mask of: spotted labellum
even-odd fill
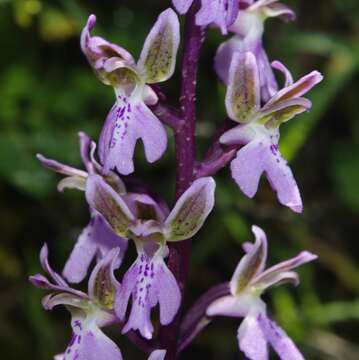
[[[65,351],[55,356],[54,360],[123,360],[122,351],[103,329],[110,326],[141,350],[147,360],[177,360],[185,348],[212,322],[219,316],[242,318],[237,334],[239,348],[250,360],[269,360],[269,346],[284,360],[303,360],[302,354],[287,334],[269,316],[262,296],[269,288],[288,282],[299,285],[299,276],[293,269],[318,258],[306,250],[295,257],[265,269],[268,249],[266,234],[259,227],[252,226],[256,242],[243,244],[245,254],[238,264],[230,282],[217,284],[201,296],[185,313],[182,307],[189,270],[192,239],[197,245],[199,232],[215,206],[215,174],[230,163],[232,177],[245,195],[252,198],[256,193],[263,173],[278,196],[279,202],[296,212],[302,212],[303,206],[298,187],[291,170],[279,150],[280,125],[311,108],[312,103],[303,96],[323,79],[322,75],[316,70],[295,81],[287,68],[279,61],[269,62],[262,41],[266,19],[276,17],[293,21],[295,13],[277,0],[171,0],[175,10],[184,17],[183,39],[178,106],[173,106],[161,83],[170,79],[174,73],[180,42],[180,23],[176,12],[170,8],[160,13],[145,40],[137,62],[126,49],[94,34],[96,15],[90,15],[81,33],[81,49],[98,79],[114,89],[115,101],[105,120],[96,142],[83,132],[79,132],[80,150],[83,168],[74,167],[38,154],[37,158],[45,168],[64,176],[57,185],[58,190],[75,189],[82,192],[89,208],[89,222],[78,237],[64,267],[61,275],[53,270],[48,261],[48,246],[44,245],[40,253],[40,263],[45,274],[35,274],[28,279],[33,285],[48,292],[41,302],[47,311],[61,304],[71,313],[72,337]],[[215,58],[215,71],[226,86],[225,107],[230,120],[217,133],[201,161],[197,155],[196,131],[197,101],[197,76],[202,45],[209,27],[217,27],[222,35],[233,33],[231,37],[220,45]],[[169,207],[161,197],[163,181],[172,174],[163,174],[153,189],[135,173],[134,161],[138,140],[142,142],[147,163],[155,163],[165,154],[168,140],[165,125],[169,126],[174,143],[176,176],[173,207]],[[280,89],[274,76],[274,68],[285,76],[285,85]],[[69,284],[88,283],[79,285],[80,290]]]
[[[299,284],[299,277],[292,269],[314,260],[318,257],[306,251],[301,252],[298,256],[280,263],[265,270],[265,266],[267,258],[267,239],[265,233],[256,225],[252,229],[256,239],[255,244],[245,243],[246,254],[239,263],[230,282],[230,294],[216,300],[208,307],[206,312],[208,316],[226,316],[243,318],[237,336],[240,350],[244,352],[247,358],[253,360],[269,360],[268,349],[268,343],[272,346],[282,360],[303,360],[304,358],[286,333],[274,322],[268,318],[265,304],[259,296],[270,287],[285,283]]]
[[[229,73],[229,82],[226,95],[226,107],[229,117],[239,124],[226,132],[220,137],[220,143],[229,145],[238,144],[244,145],[237,153],[236,157],[231,163],[232,176],[242,191],[249,197],[253,197],[257,191],[261,174],[265,173],[272,187],[276,191],[279,202],[297,212],[302,212],[302,202],[298,187],[291,170],[279,152],[279,126],[283,123],[288,121],[297,115],[309,110],[312,102],[302,96],[320,82],[323,78],[319,72],[314,71],[294,83],[290,72],[278,61],[272,63],[273,67],[284,73],[286,79],[284,88],[275,93],[264,106],[261,106],[260,81],[258,64],[255,55],[247,51],[244,55],[240,53],[234,54]]]
[[[131,239],[135,242],[138,256],[136,260],[124,276],[121,288],[116,296],[115,309],[116,313],[120,319],[124,320],[129,300],[132,294],[132,309],[128,320],[122,331],[124,333],[131,329],[140,331],[143,337],[150,339],[154,330],[150,319],[151,309],[159,303],[160,309],[160,321],[163,326],[170,323],[176,314],[181,302],[181,295],[176,280],[166,265],[164,260],[168,254],[167,243],[182,241],[190,238],[198,232],[214,205],[214,196],[215,184],[213,178],[202,178],[195,181],[190,187],[179,199],[170,213],[162,210],[154,200],[147,196],[121,196],[117,193],[97,174],[88,178],[88,182],[86,194],[90,206],[100,213],[118,235]]]
[[[167,136],[164,126],[148,107],[159,100],[150,85],[168,80],[174,72],[177,52],[179,45],[179,21],[173,10],[169,9],[161,13],[146,39],[139,59],[136,64],[131,54],[124,49],[101,38],[90,34],[96,23],[96,17],[91,15],[82,33],[81,40],[81,47],[90,64],[102,82],[113,87],[116,95],[116,101],[108,115],[101,133],[99,143],[99,156],[104,168],[104,172],[108,173],[111,169],[116,169],[120,174],[127,175],[134,171],[133,157],[136,143],[138,139],[142,139],[147,160],[151,163],[157,161],[163,154],[167,146]]]

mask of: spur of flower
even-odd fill
[[[223,35],[227,34],[228,27],[232,25],[236,19],[238,13],[239,7],[239,0],[201,0],[201,6],[199,10],[196,15],[196,25],[200,26],[204,26],[213,25],[218,27],[221,31]],[[194,1],[192,0],[172,0],[174,6],[178,12],[182,15],[187,13],[189,9],[192,5]]]
[[[131,54],[121,47],[111,43],[98,36],[91,36],[90,32],[94,28],[96,20],[94,15],[90,16],[85,27],[82,32],[81,41],[81,48],[98,77],[104,84],[112,86],[116,96],[116,100],[106,119],[99,141],[99,157],[106,173],[116,168],[120,174],[128,175],[134,171],[133,157],[136,144],[139,138],[143,141],[146,159],[151,163],[157,161],[163,154],[167,146],[167,134],[161,122],[152,112],[148,106],[156,103],[158,99],[150,85],[168,80],[174,72],[178,47],[180,38],[178,17],[172,9],[168,9],[161,13],[146,39],[139,59],[137,64]]]
[[[114,277],[113,273],[116,262],[118,258],[119,248],[112,249],[102,260],[97,263],[90,276],[88,286],[88,294],[70,287],[62,277],[51,268],[48,261],[48,249],[45,243],[40,253],[40,261],[43,269],[47,274],[50,279],[40,274],[30,276],[31,283],[37,287],[42,289],[49,290],[51,293],[44,297],[42,301],[43,307],[47,310],[52,310],[55,306],[64,305],[71,314],[72,337],[67,348],[63,354],[57,356],[56,359],[71,360],[95,360],[99,359],[118,360],[122,360],[122,355],[120,350],[115,343],[102,332],[101,328],[119,322],[113,310],[113,305],[116,292],[120,285]]]
[[[262,293],[271,287],[286,283],[299,284],[299,276],[293,269],[308,262],[315,260],[317,256],[305,250],[293,258],[282,262],[265,270],[265,266],[267,258],[267,241],[265,233],[255,225],[252,229],[256,239],[254,244],[245,242],[244,247],[246,254],[239,263],[230,282],[230,294],[214,301],[207,309],[207,315],[211,317],[218,315],[244,318],[238,330],[237,336],[240,350],[244,352],[247,358],[254,360],[265,360],[269,359],[268,350],[268,342],[282,360],[303,360],[303,357],[293,342],[283,330],[273,321],[268,318],[265,304],[261,298]]]
[[[290,21],[295,19],[295,13],[287,6],[276,0],[262,0],[256,1],[250,0],[240,1],[240,10],[234,23],[227,29],[235,35],[220,45],[215,58],[215,70],[222,81],[226,84],[228,83],[228,72],[234,52],[240,52],[242,53],[251,52],[255,55],[258,65],[262,100],[266,101],[278,91],[278,86],[265,50],[263,46],[263,37],[265,21],[269,18],[274,18],[278,17],[286,21]]]
[[[174,242],[189,239],[200,229],[214,205],[214,197],[215,183],[212,178],[203,178],[196,180],[178,200],[171,212],[158,206],[156,202],[148,196],[143,194],[136,194],[121,196],[98,175],[92,175],[87,178],[86,195],[89,205],[103,216],[112,228],[120,236],[134,240],[137,252],[137,259],[123,277],[122,285],[117,293],[114,307],[117,315],[121,320],[125,320],[129,300],[132,296],[132,307],[128,320],[122,330],[123,334],[132,329],[140,332],[143,337],[150,339],[154,330],[151,320],[151,310],[159,303],[160,324],[165,325],[170,323],[176,314],[181,302],[181,293],[175,278],[166,265],[164,260],[168,254],[167,242]]]
[[[88,269],[94,257],[98,260],[102,259],[113,248],[119,247],[120,249],[116,263],[118,268],[127,249],[127,239],[118,236],[108,225],[102,216],[94,210],[90,208],[91,218],[89,223],[82,231],[78,238],[74,247],[65,265],[63,272],[64,277],[71,283],[79,283],[86,277]],[[77,169],[73,167],[45,157],[39,153],[37,156],[43,166],[51,170],[66,176],[58,183],[58,190],[62,191],[67,188],[85,191],[86,187],[86,180],[89,174],[100,174],[104,176],[103,167],[95,160],[96,144],[85,133],[81,132],[79,134],[81,157],[86,170]],[[126,194],[126,189],[125,185],[117,174],[112,171],[105,176],[106,181],[120,194]]]
[[[228,145],[236,145],[240,144],[244,146],[238,150],[236,158],[231,162],[231,168],[232,176],[240,188],[248,197],[252,197],[256,194],[261,176],[264,171],[273,189],[277,192],[277,196],[280,203],[291,208],[294,212],[301,212],[303,207],[299,191],[291,170],[279,151],[279,126],[299,114],[309,110],[312,102],[302,96],[322,80],[323,76],[316,70],[294,82],[290,73],[279,61],[272,62],[272,66],[285,74],[285,86],[273,95],[265,105],[261,107],[261,97],[258,61],[252,52],[243,53],[234,53],[229,73],[229,81],[226,96],[226,107],[229,118],[240,124],[225,132],[220,138],[220,143]]]

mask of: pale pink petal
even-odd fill
[[[264,335],[267,340],[279,356],[281,360],[304,360],[304,358],[293,342],[283,330],[274,322],[267,318],[266,314],[259,314],[258,317],[258,324]]]
[[[267,341],[261,328],[255,316],[248,315],[243,321],[238,330],[237,336],[240,350],[244,353],[247,358],[251,360],[268,360],[268,350]]]
[[[149,357],[148,360],[164,360],[166,354],[166,350],[156,350],[152,352]]]
[[[172,0],[173,5],[176,9],[181,15],[186,14],[193,2],[193,0]]]

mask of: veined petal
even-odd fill
[[[112,309],[116,293],[120,286],[114,275],[114,271],[116,267],[116,263],[120,252],[120,248],[114,248],[100,261],[97,264],[91,274],[89,281],[88,290],[89,296],[93,301],[99,305],[104,308]]]
[[[156,83],[164,81],[170,78],[173,74],[175,68],[177,51],[179,46],[180,36],[180,27],[178,18],[175,12],[171,9],[168,9],[161,13],[146,39],[140,58],[138,62],[138,67],[144,76],[144,81],[147,83]]]
[[[318,71],[314,71],[309,74],[303,77],[293,84],[278,91],[267,103],[263,108],[264,112],[268,108],[273,106],[279,102],[283,102],[282,101],[300,97],[310,91],[314,86],[322,81],[323,77]]]
[[[295,98],[293,99],[285,100],[274,104],[264,110],[259,112],[259,116],[263,117],[258,122],[264,123],[267,128],[271,129],[278,128],[281,124],[290,120],[297,115],[307,111],[311,108],[312,104],[310,100],[303,98]]]
[[[80,152],[82,160],[87,170],[87,172],[94,172],[94,170],[91,157],[90,157],[92,142],[90,138],[87,134],[83,132],[79,132],[80,148]]]
[[[186,13],[189,9],[193,2],[193,0],[172,0],[173,5],[178,12],[182,15]]]
[[[254,314],[249,314],[243,321],[238,330],[237,337],[239,345],[240,350],[244,353],[247,358],[251,360],[268,360],[269,356],[268,351],[267,341],[263,332]]]
[[[77,169],[59,162],[55,160],[49,159],[45,157],[41,154],[37,154],[36,156],[37,158],[45,168],[49,169],[58,173],[72,177],[86,178],[87,176],[87,172]]]
[[[97,175],[90,175],[87,181],[86,196],[87,200],[91,207],[100,213],[106,220],[117,234],[121,236],[126,236],[130,224],[134,222],[135,218],[134,216],[120,196],[105,182],[101,176]]]
[[[256,226],[252,226],[252,230],[255,236],[255,243],[251,251],[246,254],[241,260],[238,265],[234,273],[230,282],[230,288],[232,295],[237,295],[244,291],[247,286],[251,283],[255,276],[263,271],[267,257],[267,239],[265,234],[263,230]]]
[[[166,350],[156,350],[152,352],[149,357],[148,360],[164,360],[166,354]]]
[[[254,54],[248,52],[244,55],[240,53],[236,53],[233,55],[229,73],[229,82],[226,95],[226,107],[228,115],[233,120],[242,123],[248,122],[252,120],[251,118],[254,113],[258,111],[260,103],[260,89],[259,76],[257,64]]]
[[[207,26],[213,23],[219,27],[223,35],[227,34],[227,27],[233,24],[236,19],[238,13],[239,7],[238,0],[202,0],[202,5],[200,10],[196,15],[196,24],[199,26]]]
[[[46,296],[42,300],[42,304],[45,310],[52,310],[55,306],[62,305],[67,306],[85,311],[89,308],[89,299],[86,294],[79,291],[76,294],[76,290],[73,290],[73,292],[64,292],[52,293]]]
[[[85,191],[86,187],[86,179],[85,177],[73,176],[69,176],[71,177],[66,177],[64,178],[60,181],[59,182],[57,186],[57,191],[62,192],[66,189],[76,189],[81,191]]]
[[[298,188],[292,172],[286,161],[282,157],[278,149],[278,138],[274,138],[270,140],[259,137],[259,140],[254,140],[238,151],[236,159],[232,161],[231,165],[232,175],[238,185],[245,194],[249,197],[253,197],[257,191],[261,175],[264,171],[273,189],[277,192],[277,196],[280,203],[291,208],[294,212],[302,212],[302,202]]]
[[[312,261],[318,258],[317,256],[307,251],[303,251],[295,257],[291,259],[282,262],[276,265],[271,267],[257,276],[254,280],[254,284],[263,290],[270,286],[275,285],[284,281],[298,281],[298,279],[291,270],[296,268],[304,264]]]
[[[281,360],[304,360],[304,358],[293,342],[283,330],[276,323],[272,321],[264,314],[259,314],[257,317],[258,324],[264,335],[267,340],[279,356]]]
[[[168,241],[179,241],[187,239],[196,234],[202,226],[207,217],[213,208],[214,204],[215,181],[210,177],[206,177],[195,180],[191,186],[184,192],[178,200],[175,206],[164,223],[165,235]]]

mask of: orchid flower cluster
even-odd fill
[[[242,318],[237,335],[240,350],[251,360],[269,359],[269,344],[282,360],[304,359],[301,353],[282,329],[268,317],[266,306],[260,295],[273,286],[288,282],[299,285],[299,276],[293,269],[317,258],[307,251],[265,270],[268,248],[266,235],[258,226],[252,227],[256,242],[242,244],[245,254],[238,264],[230,281],[209,290],[183,315],[182,307],[190,254],[190,243],[204,224],[215,204],[215,173],[230,164],[232,176],[241,191],[250,198],[256,194],[261,176],[265,174],[280,203],[296,212],[302,212],[303,207],[299,189],[289,166],[279,151],[280,125],[311,108],[311,102],[303,96],[323,79],[316,70],[295,81],[287,68],[279,61],[269,62],[262,40],[266,19],[276,17],[287,21],[295,19],[294,11],[276,0],[172,0],[173,7],[162,12],[146,38],[138,62],[127,50],[100,37],[91,35],[97,21],[94,15],[89,16],[81,35],[81,48],[98,79],[114,89],[115,101],[106,118],[97,144],[86,133],[79,132],[80,152],[85,169],[78,169],[38,154],[42,166],[65,176],[58,184],[58,190],[75,189],[83,192],[89,208],[90,221],[81,233],[60,275],[50,267],[48,246],[44,245],[40,253],[40,262],[47,276],[37,274],[30,277],[31,284],[48,291],[41,304],[48,311],[59,305],[64,305],[71,315],[72,338],[67,348],[54,358],[66,360],[122,359],[121,349],[101,330],[109,325],[115,327],[151,359],[176,359],[180,354],[205,327],[218,316]],[[196,79],[200,51],[208,27],[218,28],[222,35],[233,34],[220,45],[214,60],[214,69],[226,88],[225,106],[232,125],[218,136],[201,162],[196,158],[195,147],[196,103]],[[176,149],[176,200],[172,208],[143,182],[132,183],[127,176],[135,172],[134,154],[137,141],[142,140],[147,161],[152,164],[162,157],[168,147],[166,126],[173,130]],[[175,10],[185,17],[180,108],[170,106],[159,84],[170,79],[175,70],[180,41],[180,22]],[[137,256],[120,280],[117,273],[129,248],[134,246]],[[88,277],[88,292],[76,289],[71,285],[83,282]],[[273,69],[280,71],[285,79],[283,87],[278,86]],[[153,313],[158,304],[158,318]]]

